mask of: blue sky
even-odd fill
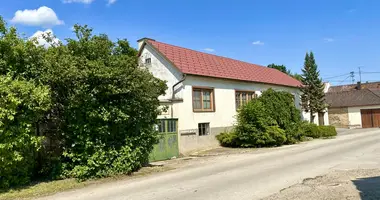
[[[293,72],[300,72],[306,51],[313,51],[323,78],[327,78],[342,75],[336,78],[328,79],[334,84],[350,84],[349,71],[355,71],[355,81],[360,80],[357,72],[360,65],[363,72],[380,72],[380,5],[380,1],[374,0],[321,0],[315,1],[293,0],[284,1],[280,0],[238,0],[234,1],[198,0],[139,0],[135,1],[123,0],[76,0],[15,0],[1,3],[0,14],[7,20],[9,24],[17,27],[19,31],[29,37],[39,31],[45,31],[49,27],[60,40],[74,36],[70,29],[75,23],[86,24],[94,28],[95,33],[107,33],[112,39],[126,38],[136,47],[136,40],[143,37],[149,37],[159,41],[262,65],[267,65],[271,63],[286,65]],[[365,73],[361,76],[363,81],[380,81],[380,73]],[[42,8],[43,15],[36,15],[37,9]],[[26,8],[32,12],[23,12]]]

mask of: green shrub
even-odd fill
[[[266,128],[265,134],[268,136],[262,141],[266,143],[262,146],[279,146],[283,145],[286,141],[287,140],[285,132],[283,129],[279,128],[279,126],[270,126]]]
[[[294,97],[292,94],[285,92],[277,92],[269,88],[268,90],[264,91],[260,97],[252,100],[247,104],[241,107],[238,111],[237,120],[237,124],[234,129],[234,133],[224,133],[217,137],[217,138],[222,146],[239,147],[257,147],[280,146],[284,144],[291,144],[296,143],[304,139],[304,133],[300,127],[302,126],[300,111],[294,106]]]
[[[295,144],[301,141],[304,141],[306,136],[305,137],[305,132],[303,128],[303,125],[308,122],[301,121],[301,122],[296,123],[292,123],[288,125],[286,131],[285,129],[286,135],[286,139],[287,137],[286,144]]]
[[[319,127],[319,132],[321,135],[321,137],[333,137],[337,135],[337,132],[335,127],[333,126],[319,126],[318,129]]]
[[[216,136],[216,138],[219,142],[221,146],[228,147],[238,147],[239,145],[238,146],[237,136],[236,132],[232,131],[230,132],[223,132]]]
[[[259,99],[264,105],[266,111],[270,116],[276,123],[280,128],[285,130],[289,128],[295,124],[301,123],[301,112],[295,107],[294,100],[294,96],[288,92],[282,91],[275,91],[271,88],[262,93]]]
[[[0,162],[0,189],[5,189],[14,186],[23,185],[29,183],[35,174],[37,153],[41,148],[43,137],[38,136],[36,125],[38,121],[42,119],[44,112],[50,107],[49,91],[47,87],[39,86],[32,82],[22,80],[14,79],[10,76],[4,76],[0,75]]]
[[[272,125],[276,125],[276,123],[270,116],[266,111],[263,103],[257,99],[251,101],[246,105],[241,107],[238,112],[237,120],[237,124],[235,130],[237,138],[237,142],[238,146],[244,147],[248,147],[265,146],[267,140],[271,140],[266,133],[266,128]]]
[[[304,133],[306,137],[316,138],[320,138],[321,136],[321,134],[320,133],[317,125],[312,123],[306,123],[302,125],[302,129],[304,130]]]
[[[334,126],[319,126],[315,124],[309,123],[305,124],[301,127],[304,129],[305,136],[315,138],[328,137],[332,137],[337,135],[337,132]]]

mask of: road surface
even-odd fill
[[[76,200],[169,200],[180,200],[197,199],[202,200],[213,199],[238,199],[243,200],[262,199],[300,182],[304,179],[326,174],[336,169],[340,170],[351,169],[369,169],[380,168],[380,130],[376,129],[358,131],[354,134],[345,134],[334,139],[324,140],[316,140],[305,143],[262,151],[233,155],[218,156],[208,162],[203,162],[191,167],[187,167],[131,180],[125,180],[93,186],[77,190],[60,193],[43,199],[61,200],[65,199]]]

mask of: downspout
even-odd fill
[[[182,79],[176,83],[172,86],[172,100],[176,99],[175,98],[175,94],[174,91],[176,86],[184,81],[185,81],[186,77],[186,74],[184,74]]]
[[[172,86],[172,97],[171,102],[172,100],[171,109],[171,118],[173,118],[173,102],[175,98],[175,92],[174,94],[175,88],[175,87],[184,81],[185,81],[186,77],[186,74],[183,74],[183,78],[176,83]]]

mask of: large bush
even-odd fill
[[[301,121],[301,115],[300,110],[295,107],[295,97],[291,94],[287,92],[283,91],[274,91],[273,89],[269,89],[262,93],[259,99],[263,104],[267,112],[280,128],[286,130],[291,127],[295,124],[299,124]]]
[[[0,164],[0,188],[6,188],[13,186],[29,183],[35,174],[37,163],[37,152],[41,149],[43,137],[38,135],[36,124],[41,120],[45,111],[49,109],[50,103],[49,89],[44,86],[39,86],[32,82],[14,79],[10,76],[1,76],[0,77]]]
[[[284,92],[277,92],[271,89],[268,89],[258,98],[251,101],[246,105],[242,107],[238,110],[237,120],[237,124],[232,132],[220,134],[217,138],[222,146],[239,147],[255,147],[278,146],[285,144],[295,143],[303,139],[303,133],[300,129],[301,119],[300,113],[295,106],[293,97],[290,93]]]
[[[42,81],[51,87],[53,100],[55,104],[53,110],[61,113],[56,117],[60,118],[59,128],[64,134],[62,138],[64,142],[62,162],[64,176],[76,177],[81,179],[106,176],[121,173],[130,173],[139,168],[148,160],[148,156],[156,142],[156,132],[152,129],[159,112],[159,105],[158,96],[163,95],[167,87],[164,82],[156,78],[144,68],[138,66],[136,52],[130,47],[126,41],[111,42],[106,35],[93,36],[90,29],[86,27],[75,26],[76,40],[72,39],[67,40],[67,45],[62,45],[48,49],[46,59],[48,60],[46,73]]]
[[[16,174],[26,180],[3,184],[0,187],[9,185],[24,184],[34,177],[45,178],[72,177],[83,179],[94,177],[100,177],[122,173],[130,173],[136,170],[146,162],[156,140],[157,134],[153,127],[159,112],[159,105],[158,96],[164,94],[166,87],[165,82],[156,78],[143,67],[138,65],[137,51],[130,47],[127,40],[112,41],[104,34],[92,35],[92,30],[86,26],[74,26],[76,39],[67,39],[65,43],[52,44],[47,48],[37,45],[36,41],[26,39],[19,36],[14,28],[8,28],[0,17],[0,75],[9,75],[9,81],[19,84],[25,84],[29,89],[33,83],[36,88],[30,91],[41,90],[39,99],[24,99],[24,95],[15,102],[25,106],[26,111],[15,108],[11,114],[22,113],[13,118],[23,117],[24,122],[16,120],[21,124],[17,130],[9,128],[9,134],[20,139],[24,146],[14,146],[10,139],[5,140],[0,135],[0,149],[6,149],[11,152],[9,148],[13,145],[16,152],[13,157],[8,157],[10,164],[5,168],[0,170],[0,182],[4,180],[4,174]],[[40,108],[31,102],[47,101],[51,102],[50,107]],[[11,100],[9,94],[4,93],[1,100],[8,104]],[[4,126],[10,127],[14,126],[13,122],[6,120]],[[53,41],[51,36],[46,36],[47,41]],[[18,168],[21,164],[29,169]],[[45,139],[41,146],[42,135]],[[27,156],[21,152],[30,152]],[[12,109],[6,107],[0,109]]]

